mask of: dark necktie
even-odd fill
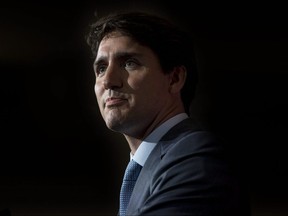
[[[128,205],[130,198],[131,195],[135,184],[142,167],[142,166],[137,163],[133,160],[130,160],[126,169],[125,172],[121,188],[120,195],[120,204],[119,215],[121,216],[125,216],[126,214],[126,209]]]

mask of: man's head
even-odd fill
[[[184,66],[187,72],[187,76],[185,85],[182,90],[182,99],[186,112],[189,113],[189,109],[190,103],[194,96],[196,85],[198,81],[198,77],[193,42],[193,38],[186,32],[181,30],[175,25],[167,20],[160,17],[144,13],[136,13],[113,14],[102,18],[92,25],[88,36],[87,41],[90,46],[93,53],[96,57],[101,39],[111,32],[118,31],[125,35],[132,37],[142,45],[150,47],[158,57],[161,65],[165,73],[169,73],[175,67],[180,66]]]
[[[183,107],[182,101],[187,112],[189,111],[190,102],[194,95],[197,74],[195,65],[194,52],[192,44],[192,38],[166,20],[158,17],[142,13],[126,13],[107,16],[101,19],[91,26],[91,30],[87,40],[95,57],[95,65],[96,79],[95,90],[101,113],[105,115],[103,106],[109,105],[115,108],[117,104],[119,105],[129,98],[134,92],[142,88],[140,96],[144,99],[137,101],[131,99],[132,102],[142,103],[142,112],[138,109],[132,110],[135,113],[139,112],[143,115],[150,115],[154,112],[155,115],[161,114],[161,106],[164,108],[169,105],[172,110],[175,105],[168,101],[165,89],[172,92],[168,93],[171,95],[173,91],[181,91],[181,99],[174,101],[178,107]],[[110,98],[115,96],[123,99],[123,101],[119,100],[110,101]],[[114,112],[115,118],[121,116],[122,114]],[[111,126],[110,128],[121,132],[125,132]],[[110,76],[110,69],[116,71]],[[109,100],[104,102],[101,106],[101,100]],[[147,125],[150,118],[147,116]],[[108,126],[107,119],[103,116]],[[103,93],[105,88],[107,93]],[[102,87],[103,92],[99,91]],[[145,120],[145,116],[141,116]],[[134,121],[138,121],[136,117]],[[153,104],[148,103],[154,103],[154,111]]]

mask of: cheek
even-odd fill
[[[152,98],[157,95],[159,98],[159,95],[164,94],[166,88],[168,92],[168,85],[169,87],[168,81],[166,76],[151,76],[151,74],[144,74],[143,72],[143,74],[131,77],[127,80],[129,86],[134,92],[143,96],[146,98]]]
[[[145,70],[138,73],[132,74],[130,74],[127,80],[128,87],[136,91],[146,91],[150,89],[151,87],[154,88],[154,84],[156,83],[155,76],[151,76],[151,72],[147,70],[146,72]]]
[[[157,81],[152,79],[148,79],[138,80],[137,78],[137,80],[133,80],[133,83],[130,83],[130,87],[133,88],[135,102],[139,105],[146,107],[148,109],[152,104],[153,108],[156,104],[158,104],[162,98],[164,89],[164,87],[162,83],[156,82]]]
[[[96,83],[94,86],[94,93],[95,93],[98,104],[100,105],[100,102],[101,96],[103,92],[102,88],[98,85],[100,84],[97,85]]]
[[[136,90],[137,92],[137,90],[142,88],[142,85],[146,82],[145,80],[145,76],[140,75],[142,74],[136,74],[139,76],[130,75],[127,80],[128,89],[129,88],[133,90]]]

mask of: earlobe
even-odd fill
[[[170,89],[171,93],[175,93],[180,92],[183,87],[186,80],[186,78],[187,72],[185,67],[183,66],[176,66],[178,67],[174,67],[173,71],[170,74]]]

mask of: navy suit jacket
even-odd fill
[[[198,129],[190,118],[181,122],[168,131],[152,151],[141,171],[133,191],[127,210],[127,216],[131,215],[172,216],[180,215],[201,216],[246,216],[250,214],[243,211],[240,199],[239,186],[237,180],[234,176],[226,159],[222,146],[218,144],[210,133]]]

